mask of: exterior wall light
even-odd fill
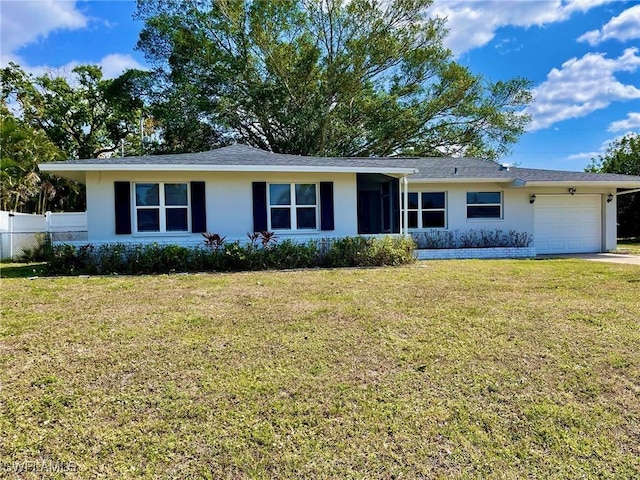
[[[531,204],[535,203],[536,199],[536,195],[535,193],[530,196],[529,203]]]
[[[613,194],[609,193],[607,197],[607,203],[611,203],[614,197]]]
[[[574,188],[569,188],[568,191],[571,195],[575,195],[576,191],[576,189]]]

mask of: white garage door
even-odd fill
[[[602,235],[601,214],[601,195],[549,196],[538,195],[534,207],[534,242],[537,254],[556,253],[577,253],[600,252]]]

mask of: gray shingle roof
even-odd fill
[[[631,176],[619,174],[601,173],[576,172],[570,171],[548,170],[513,167],[511,170],[514,176],[525,181],[611,181],[626,180],[624,181],[635,180],[640,181],[640,176]]]
[[[343,168],[411,168],[418,171],[409,177],[411,181],[445,179],[495,179],[551,182],[572,181],[580,182],[619,181],[638,181],[640,186],[640,176],[630,176],[614,174],[600,174],[554,170],[544,170],[514,167],[507,169],[502,168],[500,164],[492,161],[467,157],[459,158],[445,157],[411,158],[389,157],[385,158],[339,157],[316,157],[274,153],[242,145],[232,145],[207,152],[100,159],[71,160],[62,162],[53,162],[61,167],[68,166],[75,170],[80,166],[85,165],[95,168],[103,165],[112,167],[123,166],[153,166],[182,165],[196,167],[200,166],[245,167],[270,165],[286,171],[288,167],[324,168],[328,167]]]
[[[269,165],[287,167],[360,167],[381,166],[406,168],[405,165],[390,163],[396,159],[328,157],[316,157],[274,153],[242,145],[237,144],[209,151],[196,153],[158,155],[148,156],[135,156],[119,158],[75,160],[55,163],[74,165],[164,165],[189,165],[254,166]]]

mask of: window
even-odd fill
[[[269,218],[269,229],[274,230],[313,230],[317,229],[317,184],[293,184],[269,184],[268,192]]]
[[[189,232],[188,217],[188,183],[135,183],[135,223],[137,232]]]
[[[412,229],[429,228],[446,228],[446,196],[445,192],[410,192],[408,195],[408,228]]]
[[[502,192],[467,192],[467,219],[493,218],[502,219]]]

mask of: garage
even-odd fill
[[[568,253],[585,253],[602,251],[602,211],[600,195],[565,195],[551,196],[538,195],[535,202],[534,215],[534,242],[537,254]]]

